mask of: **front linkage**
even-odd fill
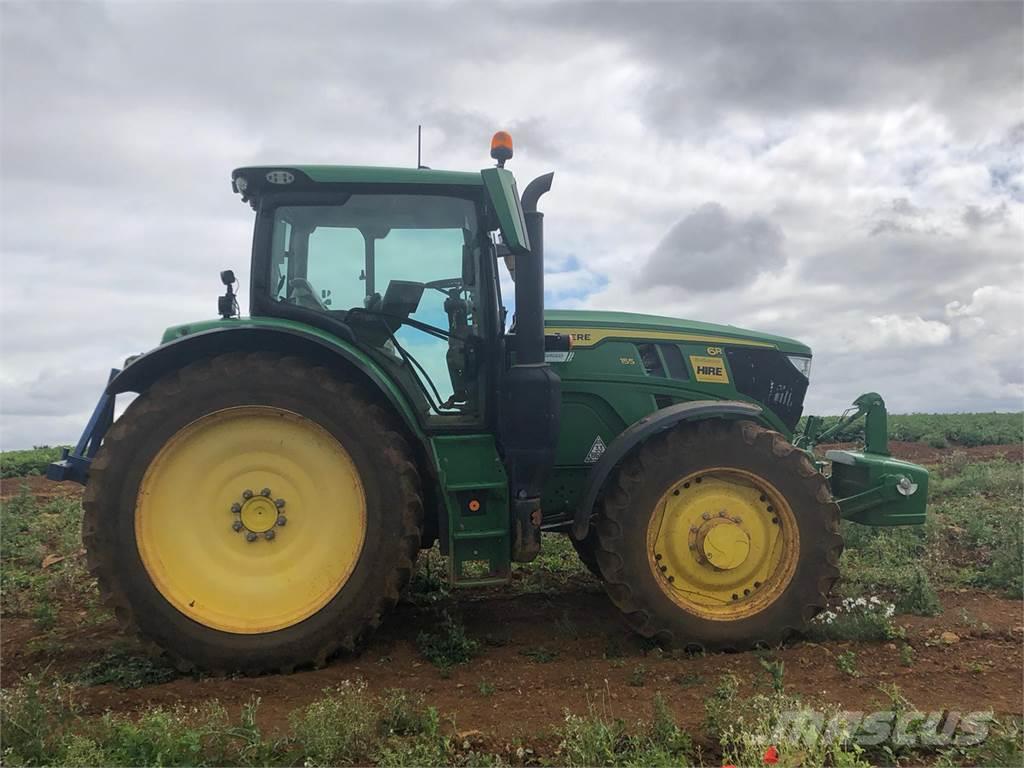
[[[102,440],[113,421],[115,395],[109,392],[109,385],[122,370],[116,368],[111,370],[108,380],[108,386],[101,396],[76,446],[72,449],[63,448],[61,459],[47,466],[47,479],[54,481],[70,480],[85,485],[88,478],[89,467],[100,447]]]
[[[876,393],[867,393],[860,396],[832,427],[823,430],[821,417],[809,416],[802,432],[794,438],[794,445],[806,451],[822,471],[831,462],[830,486],[844,518],[861,524],[876,526],[915,525],[925,523],[928,482],[928,471],[920,466],[892,458],[888,449],[887,413],[882,397]],[[865,446],[863,451],[828,450],[824,461],[818,460],[813,452],[815,446],[833,437],[860,418],[865,418]]]

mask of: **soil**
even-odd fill
[[[479,731],[492,743],[511,743],[521,736],[533,743],[564,718],[566,711],[584,715],[590,709],[630,722],[651,717],[653,695],[660,693],[683,727],[699,733],[706,700],[726,672],[742,680],[741,693],[767,689],[770,680],[760,661],[764,654],[784,662],[786,690],[817,702],[838,702],[851,711],[889,709],[879,685],[896,684],[904,696],[921,710],[995,711],[1000,714],[1024,715],[1022,678],[1024,629],[1022,603],[975,591],[941,593],[944,613],[936,618],[897,616],[914,653],[911,666],[901,664],[901,641],[882,643],[797,642],[767,652],[702,655],[668,654],[645,644],[627,629],[596,581],[582,580],[559,593],[515,595],[499,590],[459,595],[458,610],[471,637],[484,638],[482,655],[444,675],[416,651],[415,636],[437,620],[429,611],[405,602],[391,615],[361,654],[335,659],[324,669],[248,678],[182,677],[162,684],[126,690],[108,684],[82,688],[77,698],[85,713],[132,712],[156,705],[194,704],[214,697],[232,711],[258,696],[260,725],[272,731],[287,722],[289,713],[322,695],[323,690],[347,680],[364,679],[371,694],[395,687],[421,694],[462,732]],[[49,638],[60,637],[60,652],[33,649],[43,637],[30,619],[6,619],[0,640],[5,686],[13,685],[24,673],[45,669],[72,676],[87,663],[101,658],[120,637],[113,622],[90,628],[75,628],[80,617],[67,611]],[[836,656],[851,649],[856,655],[857,678],[838,669]],[[945,632],[955,632],[958,641],[947,645],[940,637]],[[494,687],[490,696],[480,692],[481,682]]]
[[[786,690],[817,702],[840,702],[848,711],[890,709],[880,686],[894,684],[919,710],[992,710],[1000,714],[1024,715],[1024,603],[977,591],[944,592],[940,596],[944,610],[939,617],[898,616],[895,621],[906,629],[906,640],[887,643],[794,642],[782,648],[754,653],[699,655],[661,652],[630,632],[596,580],[580,576],[556,591],[524,594],[512,587],[456,593],[456,608],[470,636],[485,639],[480,656],[444,675],[416,652],[416,636],[437,623],[436,610],[403,601],[360,654],[336,659],[323,669],[250,678],[180,677],[166,683],[128,690],[109,685],[85,686],[77,697],[87,713],[132,712],[154,705],[194,704],[214,697],[234,711],[254,697],[260,697],[259,721],[270,732],[284,726],[291,711],[321,696],[324,689],[360,677],[373,693],[396,687],[421,694],[446,717],[453,718],[457,733],[480,732],[482,742],[506,746],[521,737],[540,745],[568,711],[584,715],[589,709],[630,722],[651,717],[653,696],[660,693],[683,727],[699,733],[706,700],[725,673],[735,674],[741,681],[741,691],[768,690],[771,681],[760,660],[765,656],[784,662]],[[64,605],[54,628],[42,633],[31,619],[5,618],[0,627],[0,656],[4,686],[14,685],[24,674],[46,670],[72,677],[90,662],[102,658],[121,638],[113,621],[90,626],[83,610]],[[16,496],[23,481],[36,497],[76,496],[81,487],[33,477],[3,481],[2,497]],[[894,456],[936,465],[951,453],[917,444],[893,443]],[[971,462],[1004,457],[1021,460],[1021,445],[961,448]],[[856,678],[840,670],[835,657],[849,650],[855,651]],[[911,665],[900,663],[903,642],[914,648]],[[956,633],[956,642],[943,642],[943,632]],[[482,682],[493,688],[493,694],[480,691]]]
[[[915,442],[889,441],[889,451],[896,458],[924,465],[958,464],[1003,459],[1014,462],[1024,461],[1024,443],[974,446],[962,446],[952,445],[946,448],[936,448],[923,443]],[[825,451],[834,449],[847,450],[858,450],[862,447],[854,443],[833,443],[817,445],[817,453],[823,456]]]

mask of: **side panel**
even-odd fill
[[[549,356],[553,367],[562,379],[562,420],[554,472],[545,489],[543,504],[545,527],[560,527],[574,516],[592,471],[605,449],[631,425],[662,409],[697,400],[749,404],[754,407],[748,417],[789,437],[791,432],[771,410],[765,409],[735,388],[731,369],[723,349],[703,339],[676,341],[665,339],[632,340],[602,337],[575,341],[572,351]]]

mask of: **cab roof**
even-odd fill
[[[235,169],[231,175],[233,190],[242,195],[243,201],[258,197],[263,192],[273,189],[279,190],[316,184],[355,183],[372,184],[398,184],[461,187],[483,187],[483,180],[480,172],[465,172],[414,168],[336,165],[286,165],[251,166]]]

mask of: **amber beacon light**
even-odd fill
[[[504,131],[498,131],[492,136],[490,154],[493,159],[497,160],[498,167],[504,167],[504,163],[513,157],[513,147],[512,138],[510,134]]]

